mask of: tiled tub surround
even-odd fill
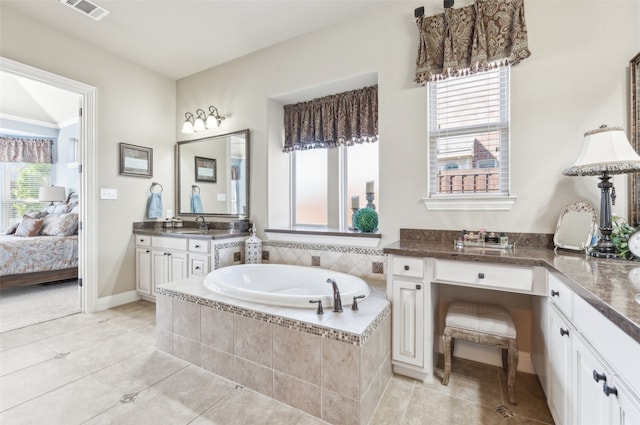
[[[382,250],[341,246],[287,242],[263,241],[263,263],[285,264],[307,266],[316,266],[357,276],[366,279],[385,279],[387,257]]]
[[[360,311],[352,311],[347,305],[343,313],[333,313],[327,305],[323,315],[317,315],[314,309],[285,308],[244,302],[213,293],[204,287],[202,277],[195,277],[182,281],[165,284],[158,288],[156,294],[156,324],[157,348],[253,390],[333,424],[368,424],[391,376],[390,348],[391,334],[390,304],[386,299],[383,287],[372,285],[372,294],[360,304]]]

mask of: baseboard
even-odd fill
[[[137,301],[141,299],[140,295],[134,290],[120,293],[106,297],[98,298],[96,302],[96,311],[100,311],[119,306],[125,304]]]
[[[466,359],[492,365],[501,367],[502,363],[501,351],[498,349],[477,344],[468,343],[464,341],[456,340],[454,356],[460,358]],[[518,365],[517,370],[526,373],[535,374],[530,352],[526,352],[518,351]],[[443,345],[441,340],[438,347],[439,353],[443,353]]]

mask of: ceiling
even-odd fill
[[[110,12],[103,20],[96,21],[56,0],[0,0],[0,10],[8,9],[65,33],[84,40],[173,79],[179,79],[232,60],[264,48],[338,23],[362,14],[391,1],[387,0],[294,0],[284,1],[262,0],[255,1],[241,0],[90,0]]]
[[[295,37],[337,24],[381,6],[390,0],[299,0],[280,1],[264,0],[253,1],[243,0],[90,0],[110,12],[103,20],[96,21],[56,0],[0,0],[0,11],[9,10],[109,51],[169,78],[177,80]],[[77,116],[78,102],[76,95],[52,88],[40,83],[0,72],[0,118],[22,117],[47,126],[57,126]]]

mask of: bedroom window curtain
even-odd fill
[[[289,152],[300,150],[337,147],[343,145],[349,146],[357,143],[374,142],[378,141],[378,85],[323,97],[304,102],[284,106],[284,122],[285,138],[283,152]]]
[[[524,8],[524,0],[476,0],[474,4],[460,8],[448,8],[442,13],[431,17],[422,16],[416,19],[420,37],[416,65],[415,83],[423,85],[428,82],[449,77],[466,75],[507,65],[514,65],[531,55],[528,47]]]
[[[47,139],[19,138],[5,137],[0,137],[0,162],[15,162],[38,163],[53,163],[53,157],[52,152],[53,140]]]

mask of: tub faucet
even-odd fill
[[[198,228],[201,230],[207,230],[208,228],[205,218],[201,215],[196,217],[195,222],[198,223],[200,218],[202,221],[203,222],[199,223]]]
[[[342,304],[339,290],[337,284],[334,279],[329,278],[328,280],[327,278],[327,283],[331,283],[333,288],[333,312],[343,312]]]

